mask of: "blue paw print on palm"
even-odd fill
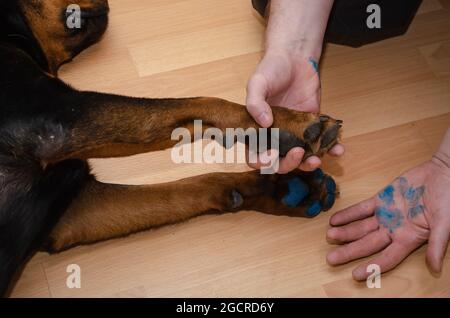
[[[379,199],[384,203],[376,208],[375,214],[379,223],[389,230],[391,234],[402,225],[404,218],[402,211],[395,208],[395,197],[396,189],[393,185],[389,185],[382,191],[378,195]],[[413,218],[424,212],[424,206],[419,203],[425,192],[425,187],[423,186],[415,188],[408,185],[408,179],[401,177],[397,179],[399,185],[400,195],[406,200],[408,207],[407,218]]]
[[[383,206],[381,206],[376,209],[375,214],[380,224],[382,225],[392,233],[398,228],[402,225],[403,220],[403,216],[401,211],[396,209],[388,209],[390,208]]]
[[[424,212],[425,209],[423,205],[419,204],[420,200],[422,197],[425,191],[425,187],[424,186],[417,188],[409,187],[405,192],[404,196],[407,200],[409,204],[408,215],[409,218],[413,218],[420,214]]]
[[[394,204],[394,196],[395,190],[393,186],[391,185],[387,186],[382,192],[379,193],[379,197],[387,206]]]
[[[424,205],[420,204],[422,198],[425,193],[425,186],[416,187],[409,186],[407,178],[401,177],[398,180],[400,187],[401,194],[407,201],[409,206],[408,209],[408,218],[414,218],[420,214],[424,213],[425,209]]]
[[[379,198],[384,204],[376,208],[375,213],[377,219],[379,223],[389,230],[390,233],[393,233],[397,228],[401,226],[403,218],[401,211],[391,208],[395,202],[394,198],[395,190],[394,186],[390,185],[378,194]]]

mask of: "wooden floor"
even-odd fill
[[[328,45],[321,67],[323,83],[323,112],[344,120],[347,152],[343,159],[326,159],[325,169],[337,178],[343,194],[333,210],[312,220],[269,216],[250,211],[231,215],[199,217],[185,223],[149,231],[124,238],[73,249],[57,255],[38,254],[31,260],[13,292],[14,297],[244,297],[427,296],[450,296],[450,258],[448,254],[441,278],[432,277],[424,263],[425,248],[419,249],[398,268],[382,277],[382,288],[376,291],[351,280],[351,270],[359,261],[333,269],[325,263],[325,255],[332,247],[325,242],[325,234],[331,213],[370,196],[404,170],[430,158],[450,122],[450,0],[425,0],[411,28],[405,36],[357,49]],[[77,88],[147,97],[216,96],[244,104],[246,82],[260,58],[264,28],[251,9],[250,0],[207,1],[201,0],[110,0],[111,12],[110,27],[103,41],[85,52],[61,71],[61,77]],[[171,163],[169,151],[124,158],[93,161],[94,169],[102,181],[133,184],[156,183],[213,171],[237,171],[246,169],[238,166],[202,165],[176,165]],[[66,285],[68,264],[78,264],[81,268],[82,289],[68,289]]]

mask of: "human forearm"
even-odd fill
[[[266,36],[266,51],[271,52],[281,50],[306,55],[319,61],[321,55],[323,40],[329,16],[334,0],[271,0],[270,13]]]
[[[254,119],[263,127],[270,127],[273,123],[273,119],[271,106],[275,105],[300,111],[318,113],[320,112],[320,95],[321,89],[318,64],[321,55],[324,36],[329,16],[334,0],[272,0],[268,12],[268,24],[266,34],[266,53],[247,84],[247,109]],[[292,149],[281,161],[282,170],[286,172],[299,168],[306,171],[313,171],[321,165],[320,159],[316,155],[303,160],[304,149]],[[328,152],[335,156],[341,156],[344,152],[343,145],[337,145]],[[261,14],[263,6],[256,6],[267,1],[253,0],[255,6]]]

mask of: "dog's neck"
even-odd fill
[[[14,3],[7,0],[0,5],[0,43],[6,43],[24,51],[44,70],[48,71],[48,65],[47,60],[41,48],[27,24],[23,15],[20,10],[19,6],[15,3]]]

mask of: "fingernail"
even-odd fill
[[[267,112],[268,111],[265,111],[259,115],[258,118],[258,123],[262,126],[266,127],[270,126],[270,118]]]

